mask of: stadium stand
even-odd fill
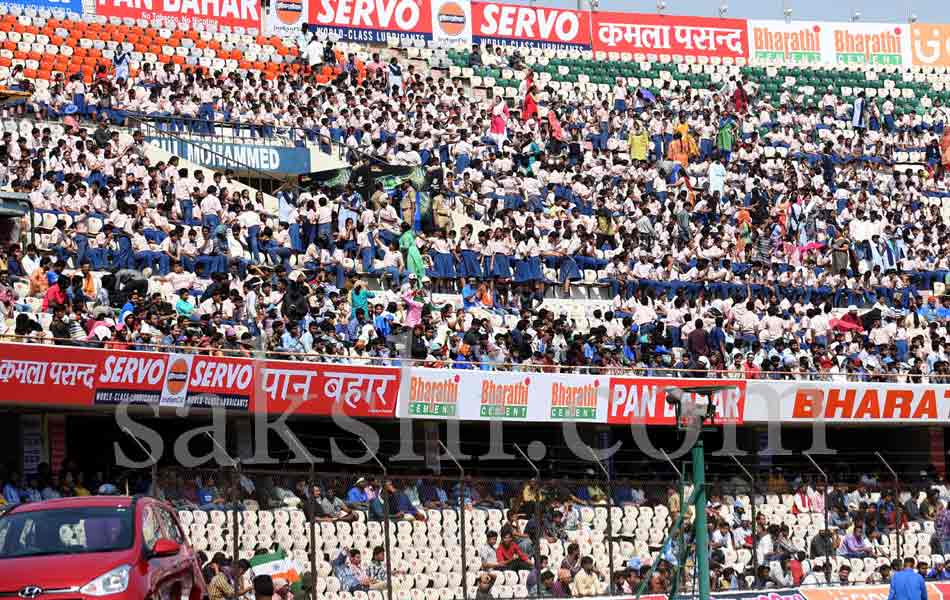
[[[380,53],[330,41],[308,68],[281,58],[295,55],[294,41],[228,34],[229,47],[209,32],[153,30],[138,24],[102,23],[100,18],[71,28],[59,57],[65,80],[37,68],[10,71],[12,87],[37,86],[22,121],[7,121],[6,181],[13,189],[29,193],[46,234],[27,256],[8,255],[16,299],[7,309],[49,322],[48,282],[89,262],[82,303],[74,303],[75,286],[49,292],[51,302],[66,305],[73,339],[90,340],[91,308],[126,305],[125,280],[143,272],[148,285],[114,322],[176,312],[181,326],[221,313],[221,324],[194,338],[138,325],[107,334],[116,343],[224,345],[231,330],[271,350],[363,358],[386,357],[385,333],[420,327],[411,357],[453,363],[625,366],[713,370],[851,373],[859,377],[925,375],[940,369],[946,308],[940,297],[948,271],[944,249],[946,135],[941,75],[894,68],[743,66],[640,57],[601,61],[582,51],[386,48]],[[293,138],[295,143],[343,143],[353,159],[423,167],[445,177],[424,230],[406,188],[365,197],[353,188],[289,190],[267,206],[219,174],[210,178],[141,156],[141,138],[119,137],[119,125],[146,118],[192,137],[213,136],[221,124],[249,135]],[[311,314],[297,334],[272,331],[289,276],[309,288]],[[146,33],[183,40],[175,52],[193,50],[267,55],[273,60],[204,64],[191,55],[141,54]],[[129,80],[116,79],[115,70],[89,73],[90,60],[106,68],[120,43],[132,44]],[[57,29],[60,20],[10,15],[24,36]],[[320,342],[303,342],[309,320],[317,320]],[[355,319],[353,283],[364,279],[356,304],[368,313]],[[15,60],[22,60],[26,42],[9,41]],[[62,115],[62,124],[31,120]],[[858,96],[868,109],[854,114]]]
[[[178,26],[0,5],[0,83],[31,95],[4,108],[0,172],[2,189],[26,194],[35,213],[19,229],[25,238],[2,249],[0,335],[11,341],[118,350],[143,350],[390,366],[580,373],[621,373],[868,382],[945,383],[950,375],[950,242],[947,237],[949,146],[947,69],[887,65],[803,66],[792,63],[478,45],[443,48],[394,40],[375,48],[319,34],[280,38],[238,28]],[[148,492],[174,503],[195,549],[243,558],[281,549],[327,600],[382,600],[387,582],[397,600],[450,600],[490,592],[499,598],[633,593],[647,575],[649,592],[664,593],[677,549],[663,546],[682,500],[663,486],[609,497],[595,485],[545,495],[527,485],[509,489],[394,480],[387,507],[379,505],[378,480],[321,480],[322,501],[308,480],[243,479],[218,486],[169,471]],[[891,561],[913,555],[934,580],[949,579],[950,492],[935,480],[900,491],[848,482],[828,489],[779,477],[765,494],[737,488],[710,497],[716,590],[886,582]],[[291,147],[341,148],[351,166],[411,171],[416,178],[393,187],[305,182],[252,187],[245,178],[153,153],[143,136],[145,130],[190,144],[233,139]],[[7,504],[46,496],[34,486],[9,479],[3,489]],[[382,570],[378,548],[387,544],[392,576]]]

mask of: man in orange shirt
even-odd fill
[[[30,282],[29,292],[30,296],[37,297],[45,295],[49,285],[47,275],[49,271],[51,262],[49,257],[42,257],[38,266],[29,276],[29,284]]]

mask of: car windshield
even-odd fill
[[[9,514],[0,519],[0,559],[81,553],[108,552],[131,548],[133,541],[133,510],[128,507],[84,507],[33,511]]]

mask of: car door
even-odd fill
[[[159,508],[152,502],[143,507],[141,526],[143,545],[143,555],[147,563],[148,573],[147,579],[148,583],[147,600],[177,600],[169,581],[171,571],[168,557],[153,557],[152,553],[158,540],[164,536]]]
[[[195,564],[192,552],[188,545],[184,534],[174,515],[166,507],[155,505],[155,512],[161,522],[162,536],[180,545],[178,555],[167,557],[165,567],[168,571],[165,585],[170,588],[166,595],[173,600],[190,598],[192,590],[195,584]]]

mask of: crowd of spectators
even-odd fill
[[[948,375],[950,300],[931,293],[950,274],[945,201],[950,148],[945,109],[936,101],[923,114],[896,114],[890,102],[847,102],[829,89],[816,110],[805,108],[804,95],[790,87],[774,98],[737,75],[715,88],[628,89],[620,80],[611,92],[563,97],[524,70],[520,97],[480,99],[464,83],[394,55],[361,62],[330,47],[305,57],[336,75],[323,84],[311,70],[269,78],[173,65],[100,75],[91,86],[75,78],[29,100],[27,115],[62,118],[62,123],[22,121],[19,132],[3,132],[0,178],[10,189],[27,193],[36,211],[56,213],[56,223],[43,248],[16,244],[4,249],[1,296],[10,335],[132,349],[152,344],[193,348],[197,352],[246,354],[256,350],[345,361],[392,362],[400,333],[412,332],[406,355],[430,366],[473,368],[688,370],[700,376],[711,370],[773,377],[941,380]],[[259,128],[302,127],[320,144],[334,138],[349,148],[352,160],[421,167],[432,187],[359,190],[350,185],[281,192],[270,213],[265,199],[226,174],[186,168],[177,160],[150,162],[140,130],[122,134],[114,127],[129,111],[151,119],[171,115],[248,122]],[[570,297],[581,283],[607,289],[608,303],[582,318],[542,308],[551,296]],[[926,148],[927,164],[895,169],[896,152]],[[485,62],[513,61],[512,55],[488,49]],[[39,324],[28,313],[48,313]]]
[[[66,461],[60,470],[51,470],[49,463],[40,463],[34,473],[24,475],[14,469],[4,469],[0,466],[0,508],[24,503],[41,501],[66,497],[97,495],[115,495],[120,493],[120,487],[126,485],[126,480],[111,479],[102,472],[97,472],[90,477],[73,463]]]
[[[291,583],[282,578],[265,574],[255,574],[249,559],[233,559],[220,552],[214,554],[209,560],[204,552],[198,552],[198,559],[202,567],[202,574],[208,594],[208,600],[296,600],[301,600],[310,597],[313,580],[310,574],[306,573],[297,581]]]
[[[530,594],[548,597],[595,596],[610,590],[617,594],[634,594],[642,583],[646,592],[669,592],[679,565],[692,565],[694,508],[682,506],[680,491],[659,479],[646,484],[617,479],[609,490],[597,482],[476,479],[460,487],[457,480],[404,476],[387,480],[341,474],[311,478],[273,474],[195,472],[176,468],[160,467],[153,482],[145,472],[120,476],[109,484],[100,472],[88,479],[68,458],[56,473],[43,463],[36,474],[24,479],[12,471],[0,477],[4,503],[34,502],[58,497],[90,494],[146,493],[183,510],[302,510],[307,521],[317,524],[350,521],[426,521],[426,510],[458,510],[460,493],[467,511],[494,511],[502,515],[499,526],[489,527],[476,550],[481,573],[476,586],[486,599],[501,571],[530,571],[526,584]],[[915,545],[905,546],[900,556],[915,558],[915,566],[927,580],[950,580],[950,490],[930,469],[897,494],[893,483],[868,474],[823,489],[819,482],[773,468],[755,495],[744,478],[726,473],[711,476],[707,507],[712,585],[714,590],[766,589],[815,585],[851,585],[857,582],[888,583],[891,573],[901,568],[894,538],[908,531],[930,532],[928,552]],[[664,516],[663,539],[650,539],[649,551],[609,570],[603,556],[582,554],[577,535],[587,526],[581,511],[608,504],[618,507],[647,507]],[[388,583],[383,550],[381,546],[364,558],[358,550],[344,548],[337,556],[318,556],[317,561],[330,563],[343,591],[380,590]],[[224,583],[250,597],[252,581],[241,579],[243,561],[230,561],[221,553],[208,561],[208,582],[223,572]],[[790,527],[785,515],[809,515],[809,536]],[[786,512],[769,511],[767,496],[792,497]],[[856,580],[851,574],[853,560],[873,559],[875,565]],[[541,548],[555,543],[564,546],[563,560],[554,565]],[[635,541],[631,534],[618,533],[602,541],[617,544]],[[260,547],[254,551],[262,554],[276,549]]]

